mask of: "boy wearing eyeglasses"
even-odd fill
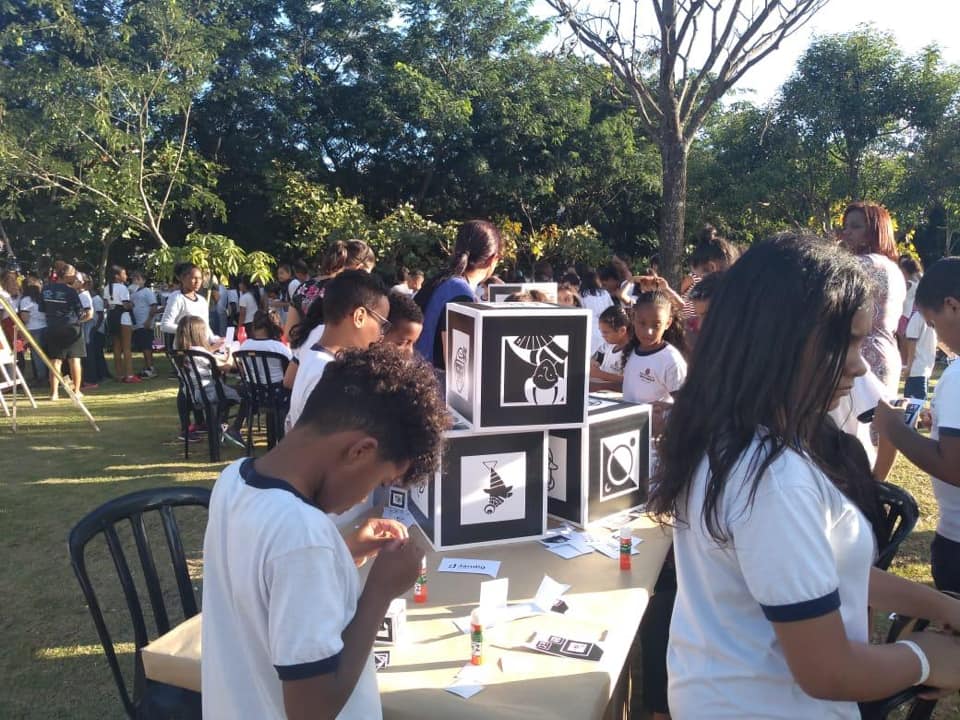
[[[319,341],[312,346],[301,351],[299,358],[294,358],[288,369],[285,384],[292,386],[289,412],[286,421],[287,429],[295,425],[302,412],[307,399],[322,375],[327,364],[333,360],[338,352],[347,349],[366,349],[389,332],[391,324],[387,318],[390,308],[387,289],[378,278],[362,270],[347,270],[328,282],[323,299],[325,326]]]

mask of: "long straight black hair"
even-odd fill
[[[416,303],[425,311],[436,288],[443,282],[452,277],[463,276],[468,270],[472,270],[487,264],[493,256],[500,252],[502,241],[500,231],[493,223],[483,220],[469,220],[459,226],[455,245],[447,269],[437,274],[425,283],[415,297]]]
[[[854,314],[869,303],[871,287],[856,259],[817,237],[784,234],[753,246],[724,276],[703,326],[689,372],[670,414],[659,449],[660,469],[649,500],[650,510],[662,519],[675,518],[677,523],[694,523],[699,512],[711,537],[722,545],[730,539],[720,504],[731,472],[760,432],[764,440],[754,456],[749,459],[749,503],[753,501],[763,472],[787,449],[805,451],[845,493],[824,444],[836,440],[834,433],[824,433],[830,403],[842,375]],[[704,456],[710,464],[703,508],[687,507],[688,492]]]

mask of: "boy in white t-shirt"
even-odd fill
[[[325,366],[343,349],[352,348],[364,349],[377,342],[390,330],[391,324],[387,318],[390,308],[386,289],[378,278],[362,270],[349,270],[341,273],[327,284],[323,301],[325,327],[319,341],[310,347],[302,347],[298,356],[293,358],[287,369],[284,384],[292,389],[286,427],[290,428],[295,425],[313,388],[323,374]]]
[[[934,583],[938,589],[960,592],[960,364],[952,362],[942,374],[935,389],[931,409],[931,427],[928,439],[903,423],[903,410],[882,402],[878,405],[874,422],[879,431],[890,439],[897,449],[919,468],[929,473],[939,508],[939,523],[931,548],[931,560]],[[937,261],[922,278],[916,292],[915,307],[945,345],[955,352],[960,351],[960,257],[949,257]]]
[[[379,346],[368,351],[349,351],[331,364],[307,403],[299,423],[265,457],[238,460],[225,469],[213,488],[204,545],[202,702],[205,720],[332,718],[343,720],[378,720],[382,715],[371,651],[375,636],[392,599],[408,590],[417,578],[423,553],[408,538],[405,526],[392,520],[370,519],[344,538],[327,515],[349,509],[380,486],[409,483],[432,474],[437,468],[448,416],[432,371],[419,364],[410,364],[395,348]],[[365,585],[361,583],[355,567],[375,557]]]
[[[906,361],[904,365],[907,371],[907,377],[904,388],[904,397],[926,400],[928,384],[935,364],[937,343],[936,331],[929,326],[920,312],[914,312],[907,323],[905,331],[905,345]]]

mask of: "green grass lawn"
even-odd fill
[[[136,386],[110,382],[88,393],[85,401],[102,429],[96,434],[69,400],[50,403],[43,392],[37,411],[21,405],[18,434],[11,434],[8,421],[0,417],[0,547],[5,560],[0,567],[0,634],[0,718],[122,718],[122,708],[87,609],[68,562],[66,540],[70,528],[84,514],[111,498],[136,490],[179,483],[211,486],[223,464],[242,455],[240,450],[225,444],[221,465],[208,464],[206,443],[192,444],[189,462],[184,460],[182,443],[176,440],[175,381],[165,379],[167,368],[161,363],[161,377]],[[929,547],[936,521],[936,506],[927,477],[900,458],[890,479],[915,495],[923,515],[919,526],[902,550],[892,570],[912,579],[929,583]],[[129,641],[132,637],[124,625],[127,611],[121,595],[107,591],[102,599],[107,617],[121,639]],[[183,527],[188,553],[198,577],[202,516],[186,517]],[[102,547],[91,548],[92,570],[107,588],[117,585]],[[960,718],[960,704],[943,701],[937,719]],[[129,644],[120,659],[128,665],[132,657]]]

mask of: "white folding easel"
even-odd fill
[[[20,319],[17,313],[4,296],[0,295],[0,308],[8,314],[14,323],[14,347],[18,334],[30,345],[31,349],[60,383],[76,405],[83,413],[95,431],[101,431],[93,417],[74,390],[68,385],[55,365],[50,360]],[[12,365],[15,375],[9,386],[0,382],[0,388],[12,388],[12,413],[7,410],[6,401],[2,396],[2,389],[0,389],[0,401],[6,414],[12,421],[11,429],[15,434],[17,430],[17,389],[22,386],[33,407],[36,408],[36,403],[16,364],[16,357],[4,334],[0,332],[3,344],[0,353],[0,378],[6,381],[9,377],[6,367],[8,362]]]

